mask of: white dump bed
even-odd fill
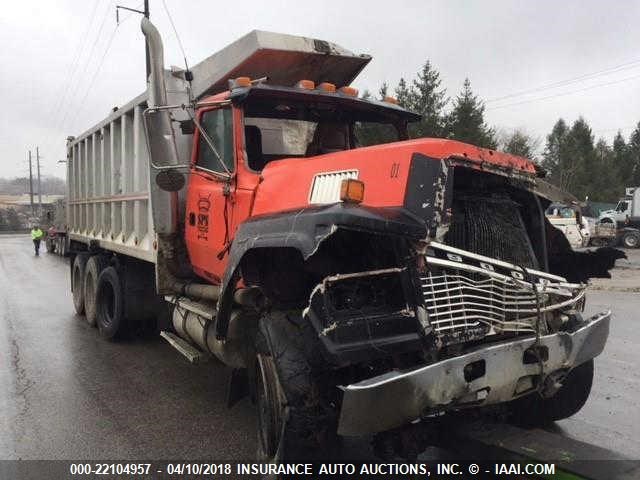
[[[70,137],[67,146],[67,213],[69,238],[84,243],[96,242],[100,247],[152,262],[156,261],[156,237],[153,222],[153,207],[150,192],[155,186],[150,182],[155,170],[149,166],[149,154],[142,121],[148,98],[146,91],[111,114],[101,122],[76,137]],[[225,90],[228,79],[240,76],[269,77],[269,83],[291,86],[301,79],[332,82],[338,85],[349,85],[371,58],[364,55],[356,55],[332,43],[308,38],[258,31],[253,31],[193,67],[192,93],[195,98]],[[188,103],[187,86],[183,71],[165,70],[169,104]],[[176,128],[178,151],[181,163],[188,163],[191,151],[191,135],[181,133]],[[158,194],[156,190],[153,196],[156,208],[169,208],[169,193]]]

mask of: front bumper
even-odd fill
[[[351,385],[340,387],[344,392],[338,429],[339,435],[362,435],[385,431],[404,425],[431,413],[472,406],[481,406],[506,402],[531,391],[526,388],[540,378],[540,363],[526,360],[525,352],[537,342],[534,335],[481,347],[457,357],[450,358],[408,371],[393,371]],[[545,380],[552,372],[567,371],[597,356],[603,351],[609,332],[610,312],[603,312],[587,320],[584,325],[573,332],[562,332],[541,336],[539,346],[548,350],[548,356],[543,361],[543,375]],[[468,381],[470,369],[483,374]]]

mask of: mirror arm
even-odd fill
[[[181,104],[179,105],[170,105],[155,107],[149,107],[143,111],[143,127],[145,131],[145,139],[148,151],[151,152],[149,141],[148,116],[151,113],[160,111],[181,109],[185,111],[205,140],[205,141],[216,157],[221,166],[223,167],[226,173],[216,172],[211,172],[228,181],[232,179],[232,174],[223,161],[209,136],[205,132],[201,125],[191,113],[188,109],[194,107],[190,105]],[[150,157],[150,165],[155,169],[160,171],[165,170],[171,170],[185,168],[190,168],[190,163],[167,166],[156,165]],[[213,106],[217,105],[222,106],[232,103],[229,101],[214,102],[198,105],[201,106]]]

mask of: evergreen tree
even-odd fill
[[[535,161],[535,151],[539,142],[539,141],[522,131],[515,129],[512,133],[505,136],[502,140],[501,144],[501,149],[507,153],[521,156]]]
[[[566,153],[567,147],[568,128],[564,120],[560,118],[553,127],[551,133],[547,136],[546,145],[541,164],[544,169],[548,171],[548,178],[550,182],[562,188],[566,188],[567,182],[572,173],[568,171],[569,167],[566,163],[567,157]]]
[[[618,195],[618,179],[614,151],[601,137],[596,144],[595,149],[595,159],[594,174],[590,177],[590,181],[588,185],[589,193],[589,199],[595,201],[606,201]]]
[[[613,142],[614,168],[617,174],[617,183],[622,184],[622,185],[632,177],[633,171],[633,165],[631,161],[631,156],[625,140],[620,131],[618,131]]]
[[[411,110],[422,115],[422,121],[412,124],[410,128],[411,136],[416,138],[423,137],[438,137],[442,135],[444,120],[443,109],[447,102],[445,89],[441,87],[441,81],[439,72],[433,67],[430,61],[426,61],[421,70],[417,75],[417,79],[413,80],[411,88],[409,91],[409,101]]]
[[[636,128],[632,133],[629,139],[628,146],[628,153],[629,157],[628,161],[630,166],[631,174],[626,180],[627,184],[622,186],[631,186],[635,187],[640,186],[640,121]]]
[[[494,130],[486,125],[484,118],[484,104],[472,91],[469,79],[465,79],[461,93],[454,99],[453,109],[446,119],[446,132],[448,137],[479,146],[487,148],[495,149],[497,145]]]
[[[571,128],[568,135],[568,154],[567,163],[571,164],[573,173],[567,185],[567,190],[574,194],[578,199],[583,200],[585,196],[593,195],[594,186],[595,182],[594,178],[600,174],[596,160],[596,154],[594,145],[594,141],[591,129],[583,117],[579,117],[574,123]]]
[[[406,109],[413,111],[414,108],[411,101],[411,93],[404,78],[400,78],[399,83],[395,90],[396,99],[397,99],[400,106]]]

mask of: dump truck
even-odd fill
[[[72,298],[76,310],[108,340],[155,328],[192,359],[205,354],[229,366],[229,400],[250,396],[256,404],[258,423],[257,457],[264,461],[308,458],[325,451],[337,436],[394,436],[408,426],[454,410],[500,405],[533,423],[546,423],[575,414],[587,399],[592,384],[594,359],[605,348],[611,313],[582,317],[588,277],[605,276],[621,253],[610,248],[575,253],[561,233],[544,218],[550,201],[573,201],[543,179],[535,165],[527,159],[447,139],[409,138],[408,125],[421,119],[389,97],[382,101],[361,98],[350,84],[371,59],[326,41],[255,30],[189,69],[164,67],[162,39],[146,17],[141,25],[150,52],[147,90],[83,133],[67,139],[67,250],[70,254]]]

